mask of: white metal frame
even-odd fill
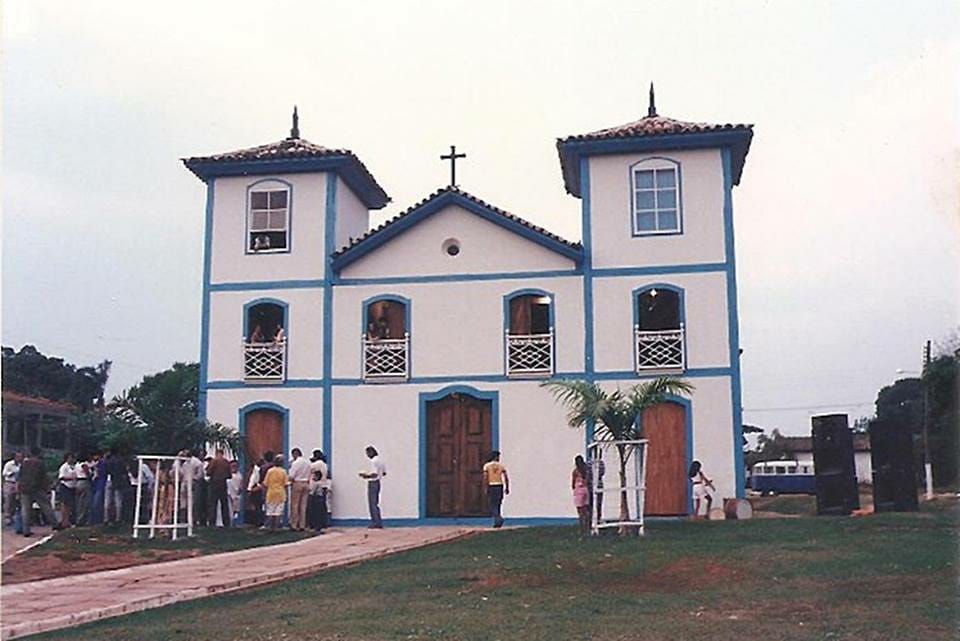
[[[244,381],[253,382],[281,382],[285,381],[287,354],[287,348],[286,339],[264,342],[249,342],[243,338],[243,363]]]
[[[593,500],[591,504],[591,530],[594,535],[599,534],[600,530],[612,528],[636,527],[639,535],[644,535],[644,520],[647,450],[648,442],[645,438],[635,440],[613,440],[593,441],[588,446],[588,455],[591,462]],[[626,485],[620,486],[618,446],[623,446],[630,450],[627,456]],[[628,506],[632,504],[633,516],[626,520],[620,520],[620,498],[623,491],[628,493]],[[599,519],[596,508],[598,499],[603,499],[604,509],[608,510],[613,506],[617,519]],[[599,466],[596,461],[603,461],[605,469],[604,487],[599,487]],[[611,469],[615,472],[615,484],[609,483]],[[604,497],[611,496],[615,499],[614,506]]]
[[[678,328],[665,330],[648,331],[640,329],[639,325],[635,325],[634,355],[635,367],[638,372],[650,370],[683,370],[686,366],[686,358],[685,331],[684,324],[680,323]]]
[[[171,539],[177,540],[179,531],[184,528],[188,537],[193,536],[193,484],[187,481],[187,522],[182,524],[179,520],[180,507],[181,469],[183,463],[190,460],[186,457],[162,455],[138,455],[137,482],[137,491],[133,527],[133,538],[139,538],[139,531],[144,530],[149,530],[149,538],[154,538],[157,530],[172,530]],[[158,470],[162,461],[174,461],[172,467],[174,474],[174,504],[171,524],[157,524],[157,519],[159,499],[159,483],[155,479],[152,500],[151,516],[148,523],[140,524],[140,516],[143,496],[143,465],[148,461],[157,461]]]
[[[510,334],[508,330],[505,334],[505,352],[506,372],[507,376],[548,376],[554,373],[554,335],[552,327],[548,333],[538,334]]]
[[[408,380],[410,368],[409,363],[409,334],[405,333],[403,338],[393,338],[373,339],[364,334],[362,338],[362,364],[363,380],[368,382]]]

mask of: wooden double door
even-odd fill
[[[483,465],[492,447],[492,403],[466,394],[454,393],[435,401],[428,402],[426,407],[427,443],[427,517],[452,517],[485,516],[489,514],[482,472]]]
[[[677,403],[665,402],[645,409],[642,416],[643,438],[647,439],[645,515],[684,515],[688,513],[687,440],[685,407]]]
[[[267,451],[286,456],[284,451],[283,416],[280,412],[269,409],[257,409],[246,414],[244,427],[245,439],[245,450],[247,470],[252,469],[252,465]]]

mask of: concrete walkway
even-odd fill
[[[356,528],[333,529],[323,535],[291,543],[127,568],[5,586],[0,587],[0,639],[11,639],[179,602],[256,586],[315,573],[324,569],[346,565],[461,537],[480,529],[465,527],[426,526],[371,530]]]

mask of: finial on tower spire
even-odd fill
[[[649,96],[648,117],[655,117],[658,115],[656,109],[655,100],[654,85],[651,81],[649,91]]]
[[[290,131],[289,139],[300,139],[299,124],[299,119],[298,114],[297,107],[295,104],[292,116],[292,127]]]

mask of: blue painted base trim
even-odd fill
[[[422,518],[392,518],[382,519],[385,527],[410,527],[435,525],[439,526],[462,525],[475,527],[490,526],[493,519],[485,517],[448,518],[426,517]],[[564,526],[577,524],[577,519],[573,517],[529,517],[511,518],[507,517],[504,526]],[[357,527],[370,525],[369,519],[332,519],[332,526]]]

